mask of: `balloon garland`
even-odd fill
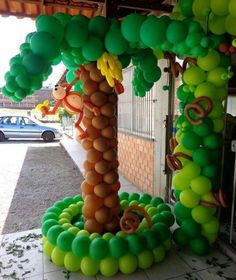
[[[223,189],[219,182],[224,109],[222,103],[227,97],[227,80],[232,77],[228,55],[234,51],[235,42],[230,43],[227,34],[236,35],[234,0],[225,1],[185,0],[179,2],[170,16],[145,16],[138,14],[129,14],[121,22],[116,19],[107,19],[100,16],[89,19],[81,15],[73,16],[57,13],[51,16],[41,14],[36,20],[36,31],[27,35],[25,42],[20,45],[20,53],[10,60],[10,69],[5,75],[6,84],[1,93],[14,101],[19,102],[42,87],[42,83],[51,74],[52,66],[62,61],[68,69],[66,77],[68,85],[73,84],[73,92],[80,92],[80,108],[83,112],[81,120],[85,128],[79,137],[88,157],[84,163],[85,173],[85,181],[81,184],[82,195],[57,201],[47,210],[42,219],[42,225],[44,252],[55,264],[64,266],[71,271],[81,270],[86,276],[94,276],[99,270],[105,277],[115,275],[119,270],[125,274],[133,273],[137,267],[144,269],[156,262],[162,261],[170,247],[171,234],[169,229],[175,221],[169,207],[159,198],[144,195],[122,193],[118,195],[119,190],[116,129],[116,113],[117,95],[123,91],[121,70],[132,62],[135,68],[132,84],[136,96],[143,97],[161,77],[161,70],[158,65],[158,59],[166,58],[170,60],[170,67],[165,69],[176,77],[183,73],[183,83],[177,90],[180,115],[176,122],[177,133],[170,141],[172,154],[166,157],[170,168],[175,171],[172,184],[175,198],[174,212],[179,226],[173,233],[173,240],[181,247],[189,247],[195,254],[204,255],[217,237],[219,226],[217,215],[218,208],[226,205]],[[186,57],[183,67],[174,61],[174,54]],[[46,101],[38,109],[49,109]],[[75,76],[79,68],[79,81]],[[76,104],[69,103],[74,109]]]

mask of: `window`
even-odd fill
[[[125,93],[120,95],[119,94],[118,111],[118,129],[121,131],[130,133],[139,136],[150,139],[155,139],[154,128],[154,112],[156,97],[156,93],[154,89],[147,93],[145,97],[136,97],[133,92],[132,86],[133,66],[123,71],[123,77],[124,79],[122,83],[125,88]]]

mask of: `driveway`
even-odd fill
[[[0,233],[8,233],[32,229],[40,227],[41,218],[45,210],[49,207],[56,201],[62,199],[67,196],[73,196],[81,192],[80,187],[83,178],[80,172],[66,152],[61,146],[59,140],[52,143],[46,143],[40,140],[30,141],[13,140],[0,143],[0,199]]]

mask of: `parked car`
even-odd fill
[[[48,126],[41,122],[31,117],[27,116],[0,116],[0,141],[2,141],[9,138],[42,138],[45,142],[50,142],[57,138],[61,138],[61,137],[63,133],[59,130],[50,126]]]

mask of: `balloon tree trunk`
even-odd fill
[[[118,195],[118,191],[120,187],[119,179],[117,169],[118,167],[117,152],[117,96],[112,87],[110,87],[105,78],[97,67],[97,63],[90,63],[83,66],[80,78],[83,84],[84,96],[84,104],[89,104],[90,107],[84,105],[82,122],[85,129],[85,133],[79,136],[82,138],[81,144],[86,151],[86,159],[84,163],[85,175],[85,179],[81,185],[82,193],[84,201],[84,205],[82,210],[85,223],[84,228],[91,233],[93,232],[102,233],[107,231],[116,232],[119,228],[119,223],[118,214],[120,211],[120,204]]]

